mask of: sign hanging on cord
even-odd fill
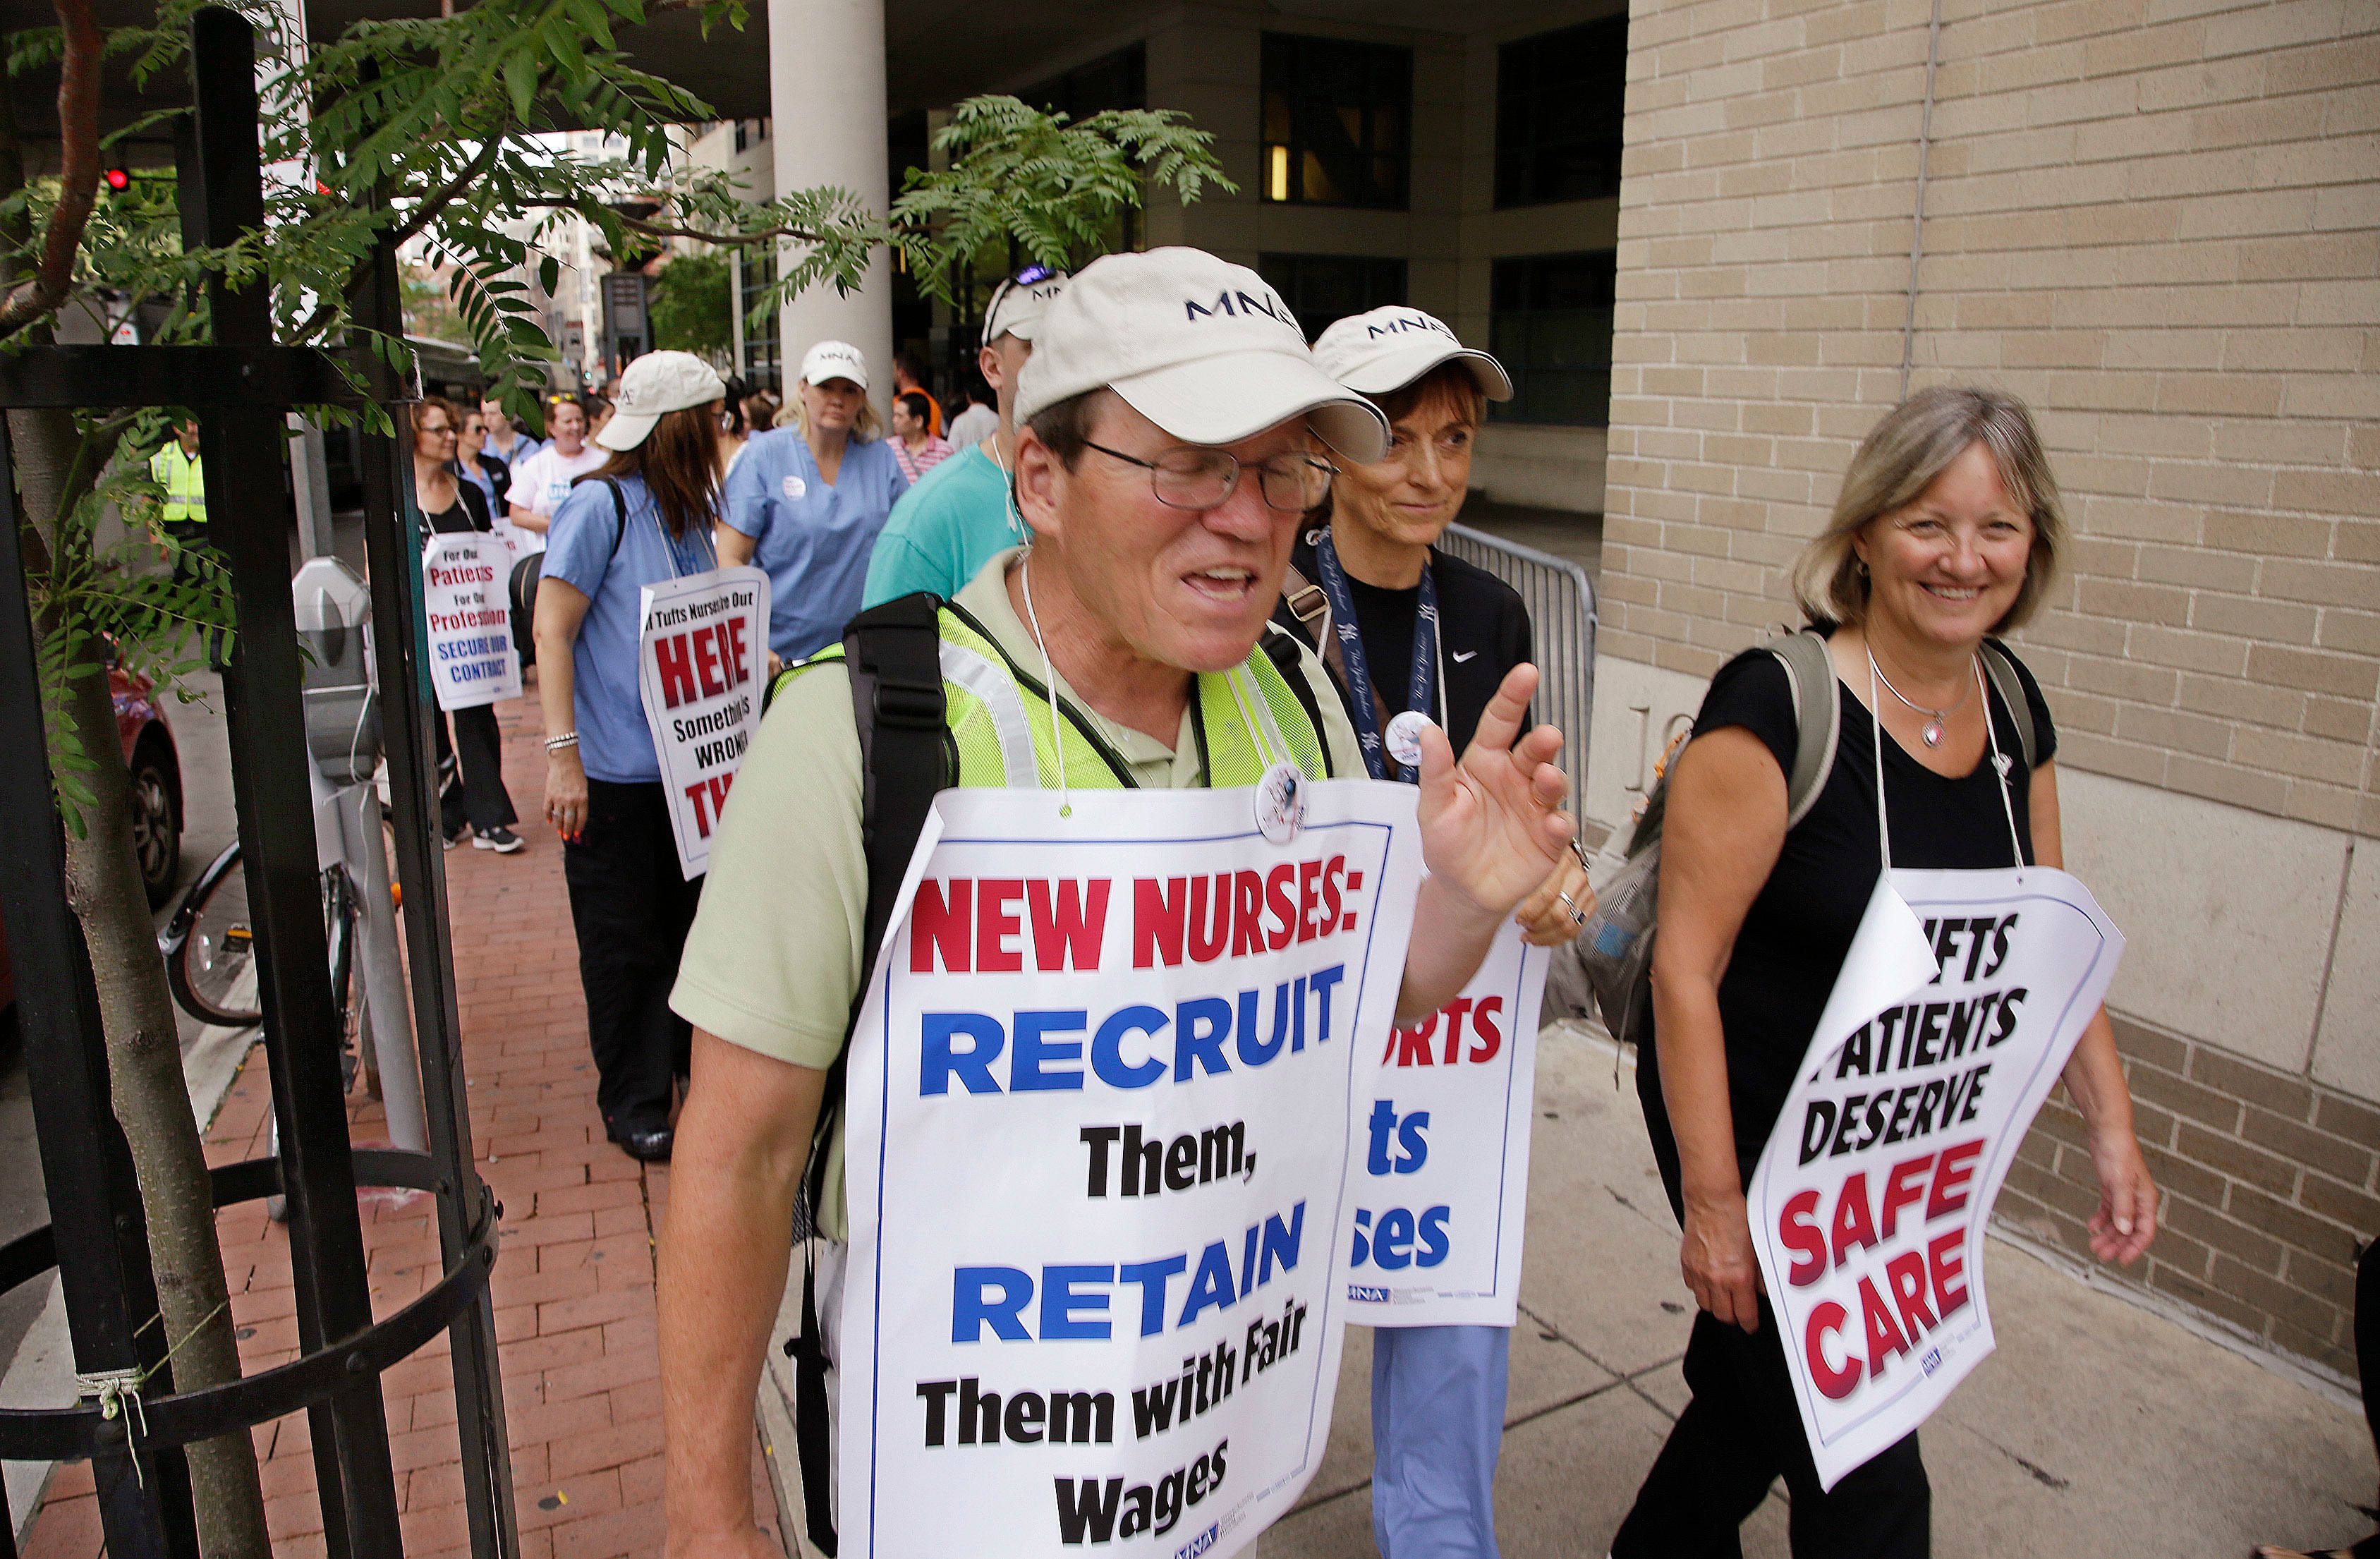
[[[1346,1314],[1343,1242],[1360,1174],[1347,1160],[1354,1101],[1369,1100],[1402,977],[1420,859],[1414,789],[1366,780],[1305,785],[1300,826],[1281,844],[1257,829],[1247,791],[1072,792],[962,789],[942,794],[920,840],[852,1041],[847,1097],[850,1248],[840,1326],[839,1517],[843,1552],[859,1556],[934,1553],[1232,1554],[1289,1509],[1318,1467],[1326,1445]]]
[[[706,872],[710,839],[762,711],[771,587],[766,571],[747,566],[712,569],[643,587],[640,594],[638,658],[640,699],[658,760],[683,876],[689,881]]]
[[[2082,882],[2055,868],[2025,867],[1989,871],[1892,871],[1881,877],[1746,1195],[1754,1242],[1820,1482],[1828,1487],[1915,1429],[1996,1346],[1983,1277],[1986,1221],[2019,1145],[2105,996],[2125,942]]]
[[[438,707],[444,712],[473,708],[520,696],[520,657],[513,642],[507,591],[511,558],[502,543],[485,531],[432,534],[424,549],[422,565],[429,671]]]
[[[1347,1294],[1352,1322],[1380,1326],[1512,1325],[1516,1319],[1526,1206],[1538,1015],[1548,967],[1548,952],[1524,943],[1518,924],[1506,923],[1465,991],[1440,1011],[1389,1034],[1376,1089],[1357,1102],[1350,1158],[1358,1188],[1350,1232]]]

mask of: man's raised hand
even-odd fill
[[[1472,742],[1457,762],[1444,733],[1433,726],[1423,731],[1419,814],[1424,858],[1430,872],[1499,921],[1545,882],[1575,831],[1574,820],[1563,810],[1568,780],[1553,761],[1561,747],[1561,732],[1543,725],[1521,736],[1520,727],[1540,676],[1536,667],[1524,663],[1509,672],[1479,719]]]

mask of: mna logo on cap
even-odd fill
[[[1457,339],[1451,329],[1440,322],[1424,313],[1396,315],[1382,322],[1366,325],[1367,337],[1371,338],[1414,332],[1434,333],[1451,340]]]
[[[1298,332],[1300,343],[1304,343],[1303,332],[1285,302],[1269,290],[1260,298],[1243,290],[1226,290],[1219,293],[1211,306],[1206,306],[1192,298],[1184,298],[1185,321],[1194,323],[1202,317],[1244,317],[1250,314],[1260,314]]]

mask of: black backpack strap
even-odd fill
[[[614,558],[624,539],[628,521],[625,495],[616,479],[609,476],[598,477],[611,493],[615,513],[615,533],[608,556]]]
[[[2038,738],[2031,706],[2012,652],[1998,640],[1987,639],[1983,643],[1983,664],[1991,683],[2006,707],[2016,728],[2022,757],[2028,773],[2035,766]]]
[[[1319,705],[1311,684],[1303,669],[1303,659],[1295,635],[1269,621],[1260,640],[1261,647],[1281,675],[1303,708],[1321,752],[1326,778],[1337,777],[1327,731]]]
[[[843,1110],[849,1044],[908,864],[935,796],[956,773],[955,749],[949,737],[940,656],[939,598],[920,591],[867,610],[850,621],[843,637],[861,759],[863,846],[869,879],[863,927],[861,978],[854,995],[844,1046],[829,1068],[796,1212],[795,1237],[807,1239],[824,1195],[828,1151]],[[831,1487],[825,1357],[817,1303],[814,1264],[805,1250],[802,1331],[785,1345],[795,1363],[796,1449],[810,1541],[831,1559],[837,1552]]]

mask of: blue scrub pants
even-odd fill
[[[1491,1494],[1507,1397],[1510,1327],[1466,1325],[1374,1329],[1371,1419],[1376,1455],[1372,1503],[1376,1543],[1383,1559],[1498,1559]]]

